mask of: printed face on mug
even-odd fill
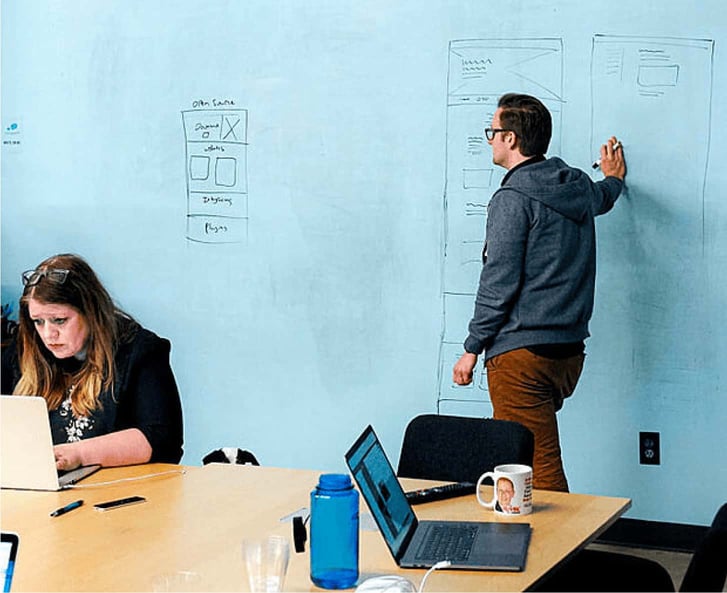
[[[497,465],[493,471],[484,473],[478,480],[476,493],[478,502],[486,508],[494,509],[497,514],[508,516],[517,516],[532,513],[532,467],[518,464]],[[487,478],[492,479],[494,486],[492,500],[483,500],[480,491],[480,487]]]

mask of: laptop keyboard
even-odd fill
[[[468,559],[477,531],[477,526],[471,525],[433,525],[428,531],[425,540],[421,542],[416,554],[416,559],[424,561],[429,560],[434,562],[443,560],[456,561],[464,561]]]

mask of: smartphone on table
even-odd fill
[[[139,496],[133,496],[129,497],[106,502],[98,503],[94,505],[94,510],[102,512],[107,511],[131,505],[146,502],[146,498]]]

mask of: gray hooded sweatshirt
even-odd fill
[[[623,182],[614,176],[595,183],[584,171],[570,167],[558,157],[532,162],[513,170],[493,196],[488,207],[483,263],[473,318],[469,326],[469,335],[464,343],[465,351],[480,355],[485,349],[487,359],[508,351],[529,346],[578,342],[589,336],[588,325],[593,309],[596,266],[596,246],[594,217],[609,212],[622,190]]]

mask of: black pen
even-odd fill
[[[60,516],[73,510],[83,505],[84,501],[82,500],[77,500],[69,504],[50,513],[50,517],[55,517]]]

